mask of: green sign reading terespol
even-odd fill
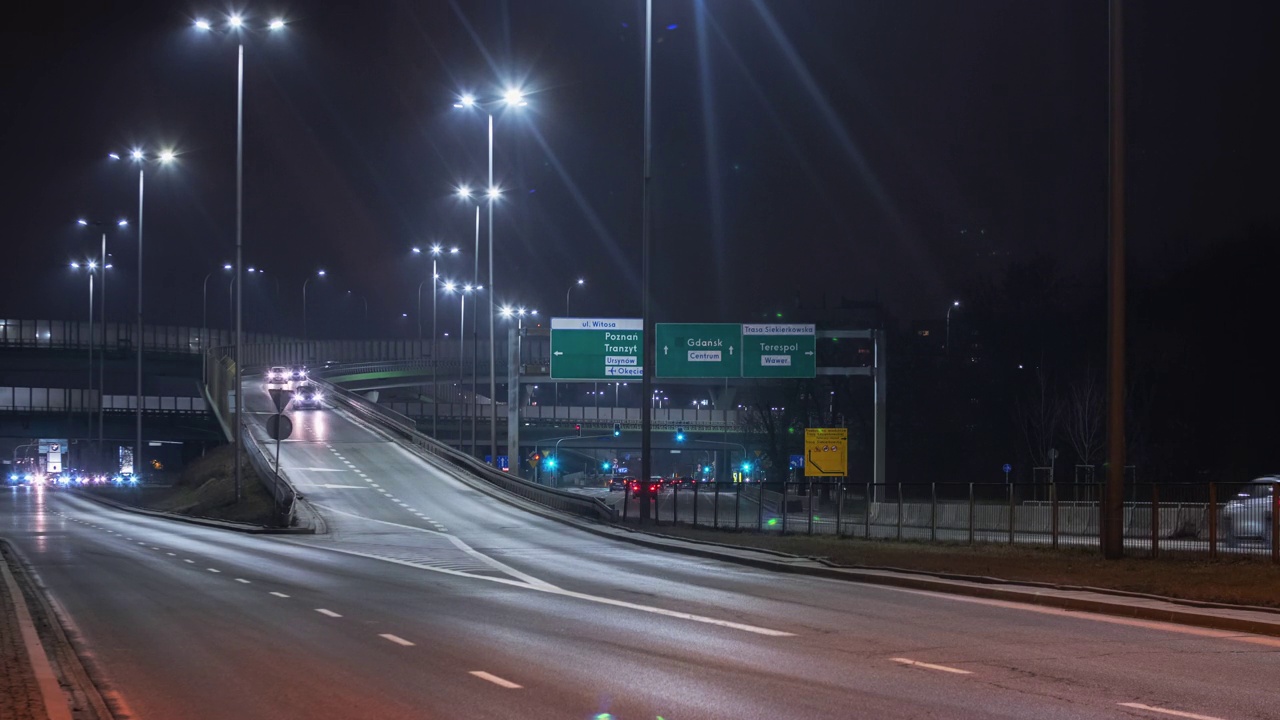
[[[558,380],[596,380],[641,379],[643,372],[643,320],[634,318],[551,318],[551,378]]]
[[[760,323],[762,324],[742,324],[742,378],[813,378],[816,374],[816,339],[815,324],[804,324]]]
[[[740,324],[718,323],[659,323],[655,325],[656,349],[655,376],[671,378],[736,378],[742,376],[742,337]]]

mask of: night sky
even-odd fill
[[[1107,9],[1103,1],[655,0],[653,227],[658,320],[751,320],[763,310],[828,299],[879,300],[898,318],[931,317],[984,273],[1011,259],[1048,255],[1071,277],[1096,284],[1104,271],[1106,219]],[[437,241],[471,250],[475,207],[450,195],[456,184],[485,185],[484,115],[451,107],[462,90],[494,98],[506,84],[524,88],[529,107],[496,111],[495,175],[506,194],[494,213],[498,299],[562,314],[566,287],[583,275],[588,285],[574,296],[574,314],[633,317],[639,313],[643,80],[642,0],[393,1],[244,6],[258,26],[280,11],[291,23],[283,34],[247,37],[244,259],[268,273],[245,282],[251,310],[279,297],[283,319],[300,316],[302,278],[322,267],[329,276],[309,285],[313,313],[336,317],[349,309],[345,290],[368,297],[372,326],[403,336],[429,265],[409,248]],[[193,18],[224,19],[225,5],[143,1],[128,3],[41,2],[4,27],[4,216],[7,221],[0,313],[3,317],[79,318],[84,314],[83,281],[66,267],[94,247],[97,237],[74,222],[77,217],[136,219],[137,173],[105,158],[136,145],[176,148],[180,163],[148,172],[145,253],[148,321],[196,325],[201,311],[201,281],[211,270],[210,323],[226,324],[227,278],[220,265],[233,257],[235,222],[235,44],[191,29]],[[1134,272],[1158,277],[1182,270],[1210,245],[1252,229],[1280,227],[1274,114],[1277,3],[1128,2],[1130,239]],[[112,317],[132,312],[136,237],[132,230],[112,240]],[[469,277],[468,267],[445,266],[445,277]]]

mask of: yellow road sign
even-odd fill
[[[847,447],[848,443],[847,428],[805,428],[805,477],[843,477],[848,475]]]

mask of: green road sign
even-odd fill
[[[816,351],[815,328],[813,324],[764,324],[742,324],[742,377],[753,378],[813,378],[816,374]]]
[[[742,353],[741,325],[721,323],[660,323],[655,325],[656,347],[655,377],[710,378],[736,378],[742,375],[741,361]]]
[[[551,378],[559,380],[595,380],[638,379],[642,378],[643,336],[643,320],[637,319],[553,318],[551,324]]]

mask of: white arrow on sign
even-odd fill
[[[731,356],[734,354],[734,348],[731,344],[728,349]]]
[[[808,355],[812,355],[815,353],[812,351],[807,351],[803,354]]]
[[[556,351],[552,354],[556,356],[561,356],[565,354],[561,351]]]
[[[663,351],[665,356],[666,355],[669,353],[669,347],[664,345]]]

